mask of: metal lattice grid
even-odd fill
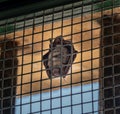
[[[0,47],[1,52],[0,57],[0,76],[1,74],[0,85],[1,88],[0,93],[0,114],[71,114],[120,114],[119,83],[119,53],[119,45],[120,41],[119,39],[120,19],[119,12],[120,8],[116,1],[97,1],[81,1],[73,3],[39,11],[36,11],[29,14],[25,14],[21,16],[17,16],[7,19],[1,20],[0,23]]]

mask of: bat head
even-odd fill
[[[58,36],[58,38],[57,36],[53,42],[51,41],[50,45],[50,49],[49,50],[43,57],[43,62],[46,69],[47,74],[49,78],[58,77],[65,77],[67,74],[74,60],[75,60],[77,51],[73,48],[75,47],[73,46],[71,41],[65,40],[64,40],[62,36]]]

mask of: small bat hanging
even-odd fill
[[[50,47],[49,52],[46,53],[43,57],[43,62],[45,66],[47,74],[49,78],[57,77],[61,77],[65,78],[65,77],[67,74],[74,60],[75,60],[77,51],[74,48],[71,41],[65,40],[64,40],[62,36],[59,36],[55,38],[54,42],[50,41]]]

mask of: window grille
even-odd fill
[[[4,0],[0,2],[1,9],[0,22],[0,114],[71,114],[120,114],[120,69],[120,13],[120,0],[105,0],[107,1],[93,0],[76,1],[69,0],[65,2],[61,0],[61,2],[54,0],[37,1],[27,0],[23,2],[19,2],[10,6],[9,4],[16,1],[12,1]]]

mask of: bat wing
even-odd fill
[[[72,65],[72,64],[74,61],[75,60],[77,51],[75,50],[73,44],[72,45],[71,41],[65,40],[63,40],[63,45],[67,48],[69,56],[68,57],[68,61],[65,66],[64,69],[64,77],[63,75],[64,79],[67,74],[69,70]]]
[[[69,52],[70,57],[69,55],[68,58],[68,62],[65,67],[64,70],[64,77],[63,75],[64,79],[67,74],[69,70],[72,65],[72,64],[74,61],[75,60],[77,51],[74,49],[74,46],[73,49],[73,53]]]

